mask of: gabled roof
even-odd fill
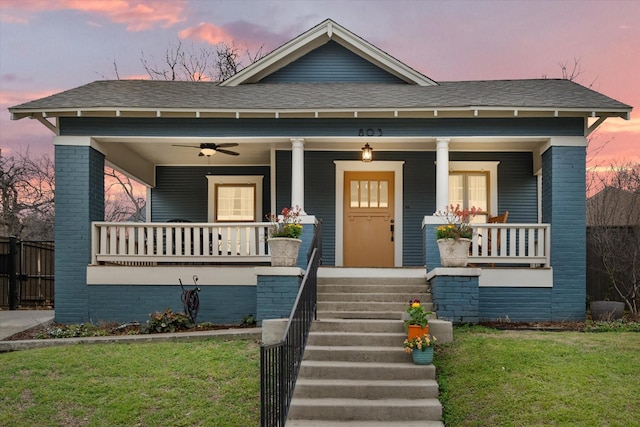
[[[256,83],[268,75],[278,70],[322,45],[332,40],[354,53],[402,80],[412,85],[427,86],[436,85],[436,82],[420,73],[341,26],[331,19],[328,19],[281,46],[251,65],[224,81],[219,85],[229,87],[249,83]]]

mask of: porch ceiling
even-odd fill
[[[139,178],[146,175],[137,169],[137,165],[154,166],[210,166],[271,165],[271,152],[277,150],[291,150],[291,139],[283,137],[237,137],[231,138],[171,137],[95,137],[93,139],[99,149],[106,157],[106,161],[115,168]],[[436,137],[319,137],[309,136],[304,138],[304,151],[350,151],[359,153],[364,143],[369,143],[374,150],[374,163],[376,152],[389,151],[435,151]],[[449,151],[521,151],[539,153],[543,146],[549,142],[549,138],[537,137],[455,137],[450,140]],[[239,145],[230,149],[239,153],[239,157],[218,153],[212,157],[198,156],[200,143],[228,143],[235,142]],[[194,148],[173,146],[176,144],[194,146]],[[132,159],[141,159],[134,163]]]

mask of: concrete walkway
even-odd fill
[[[54,319],[55,314],[55,310],[0,310],[0,340],[2,340],[21,331],[43,324],[51,323]]]

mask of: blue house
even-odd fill
[[[179,279],[189,286],[195,274],[202,289],[199,321],[236,324],[247,313],[265,318],[287,312],[286,295],[273,296],[264,284],[272,276],[297,279],[306,266],[306,249],[322,224],[322,271],[349,274],[373,273],[388,268],[421,273],[432,282],[436,306],[467,303],[464,295],[447,296],[446,287],[455,280],[467,283],[461,292],[473,294],[477,319],[509,318],[516,321],[585,319],[585,163],[586,137],[608,118],[629,119],[631,107],[569,80],[547,79],[437,82],[415,70],[331,20],[326,20],[221,83],[135,80],[99,81],[10,108],[12,119],[35,118],[54,133],[56,180],[56,320],[62,322],[147,320],[149,313],[170,307],[181,310]],[[476,221],[469,268],[441,268],[434,232],[443,219],[433,214],[451,204],[484,209]],[[148,189],[146,223],[104,223],[104,168],[106,164],[142,182]],[[304,233],[299,268],[269,267],[265,214],[298,205],[303,212]],[[489,218],[509,211],[507,223],[486,223]],[[497,244],[482,244],[483,236],[493,236]]]

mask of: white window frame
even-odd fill
[[[255,186],[255,214],[256,222],[261,222],[262,212],[263,184],[263,176],[259,175],[255,176],[217,175],[208,175],[206,176],[208,183],[208,200],[207,204],[208,210],[208,222],[214,222],[215,218],[216,201],[215,198],[215,189],[217,184],[234,185],[232,184],[244,185],[249,184]]]

